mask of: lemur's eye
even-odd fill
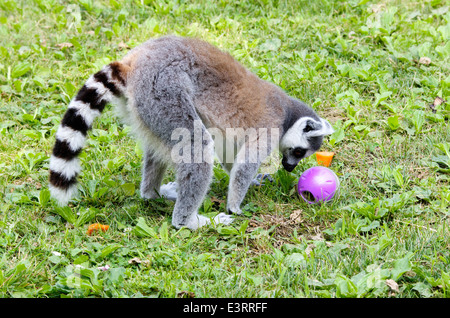
[[[305,154],[307,150],[303,148],[295,148],[292,153],[293,153],[293,155],[297,158],[302,158]]]

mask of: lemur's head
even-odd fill
[[[290,172],[296,167],[300,160],[309,156],[318,150],[321,146],[324,136],[332,134],[334,130],[329,122],[317,116],[309,107],[302,103],[299,106],[297,102],[297,111],[289,115],[291,116],[288,126],[285,126],[285,131],[280,141],[279,148],[283,156],[282,163],[284,168]],[[293,120],[292,116],[297,117],[297,119]],[[306,112],[307,112],[306,116],[301,116]]]

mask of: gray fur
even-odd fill
[[[117,104],[121,115],[131,127],[144,146],[144,154],[141,187],[141,197],[148,199],[156,198],[160,195],[176,200],[171,223],[177,228],[185,226],[192,230],[209,223],[211,219],[198,215],[198,210],[208,191],[213,174],[214,141],[208,130],[218,125],[220,129],[241,127],[276,128],[281,132],[275,142],[292,169],[303,157],[292,160],[292,150],[298,145],[306,149],[305,156],[309,155],[319,148],[324,135],[332,133],[331,126],[322,119],[307,105],[288,96],[277,87],[259,79],[227,55],[202,42],[171,36],[151,40],[130,51],[121,62],[130,69],[126,77],[126,86],[123,92],[123,103]],[[233,164],[222,162],[230,174],[227,210],[240,215],[240,206],[263,160],[249,148],[255,141],[243,140],[237,142],[240,147]],[[172,133],[179,128],[187,130],[192,138],[200,132],[202,136],[201,149],[202,159],[199,163],[194,157],[194,146],[192,143],[189,162],[172,162],[171,152],[179,141],[172,139]],[[176,170],[176,184],[160,187],[164,172],[170,164]],[[229,224],[234,218],[221,212],[212,221],[216,223]],[[267,154],[271,153],[273,143],[269,142],[267,146]],[[304,132],[306,126],[305,117],[309,122],[308,131]]]

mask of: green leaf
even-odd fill
[[[131,232],[137,236],[142,237],[152,237],[158,239],[158,237],[154,229],[153,229],[147,225],[143,217],[139,217],[136,225]]]
[[[61,256],[53,255],[49,257],[46,259],[52,263],[57,265],[57,264],[61,263],[62,259]]]
[[[447,42],[450,37],[450,23],[448,23],[444,25],[438,27],[437,31],[441,33],[443,39]]]
[[[75,288],[79,289],[90,290],[92,289],[92,285],[88,279],[84,278],[80,278],[79,272],[75,274],[72,274],[66,277],[59,280],[58,283],[59,284],[63,286],[66,286],[70,288]]]
[[[89,256],[84,254],[83,254],[79,256],[73,260],[73,264],[77,265],[82,264],[88,261],[89,260]]]
[[[443,57],[446,58],[450,55],[450,41],[446,41],[444,45],[440,45],[436,46],[435,50]]]
[[[332,227],[333,228],[324,230],[324,232],[330,235],[336,235],[341,232],[345,225],[344,226],[344,221],[341,217],[340,220],[339,218],[333,226],[332,224]]]
[[[99,182],[96,180],[92,179],[87,182],[87,187],[89,195],[89,196],[94,197],[96,192],[96,188]]]
[[[122,267],[117,267],[119,268],[110,268],[108,271],[109,276],[109,280],[114,284],[120,284],[123,280],[125,275],[126,269]]]
[[[129,196],[133,196],[135,192],[135,185],[132,183],[125,183],[120,186],[123,191],[124,191],[125,195]]]
[[[344,276],[339,275],[335,280],[336,289],[336,293],[337,297],[348,298],[356,297],[357,295],[357,291],[358,291],[356,286],[351,280]]]
[[[379,227],[380,223],[379,221],[375,220],[373,221],[369,224],[369,225],[361,227],[361,231],[366,232],[370,231],[378,227]]]
[[[358,297],[363,297],[369,292],[375,296],[379,296],[385,294],[387,287],[385,280],[390,277],[390,273],[388,269],[382,269],[378,264],[372,264],[368,265],[366,269],[367,273],[364,271],[352,277],[352,282],[354,282],[357,287],[358,293]]]
[[[342,125],[340,121],[333,126],[334,130],[335,130],[333,134],[328,138],[330,138],[329,142],[331,146],[334,146],[336,144],[340,143],[345,137],[345,129],[344,125]]]
[[[79,227],[84,224],[88,222],[94,218],[99,212],[99,210],[95,208],[86,208],[88,209],[84,209],[80,210],[80,214],[78,218],[73,225],[76,227]]]
[[[423,297],[429,298],[433,296],[433,294],[431,290],[431,286],[428,284],[423,282],[419,282],[414,284],[412,289],[417,291]]]
[[[420,110],[416,110],[418,111],[414,111],[412,119],[413,125],[414,123],[415,131],[416,133],[420,133],[422,129],[423,123],[424,125],[425,119],[424,112]]]
[[[49,201],[51,196],[50,195],[50,191],[48,189],[44,188],[39,193],[39,202],[41,205],[42,206],[46,206]]]
[[[349,65],[345,64],[342,64],[337,66],[337,70],[339,70],[340,74],[340,75],[344,76],[348,75],[349,71],[350,73],[351,67]]]
[[[276,51],[280,48],[281,44],[281,40],[277,38],[272,38],[274,39],[269,39],[264,42],[260,47],[262,51]]]
[[[26,194],[17,192],[12,192],[14,193],[7,193],[5,196],[9,201],[16,204],[20,204],[32,202],[31,201],[30,199]]]
[[[63,207],[57,207],[55,208],[55,212],[68,222],[74,225],[77,219],[76,215],[72,212],[71,208],[67,206]]]
[[[11,76],[12,78],[16,78],[20,77],[24,75],[29,71],[31,70],[31,65],[29,62],[25,61],[14,66],[11,72]]]
[[[235,228],[231,226],[219,226],[217,229],[217,230],[220,235],[229,236],[235,235],[239,235],[239,231]]]
[[[446,142],[448,143],[439,143],[434,146],[437,148],[446,154],[446,155],[450,160],[450,142]]]
[[[413,253],[409,252],[406,256],[402,258],[395,261],[394,263],[394,267],[391,272],[391,278],[395,281],[396,281],[406,272],[411,270],[412,266],[410,261],[413,255]]]
[[[355,6],[360,6],[365,4],[370,1],[368,0],[362,0]]]
[[[111,244],[106,247],[102,249],[100,257],[103,258],[114,252],[116,250],[122,247],[122,245],[117,243],[113,243],[115,244]]]
[[[95,293],[101,291],[103,281],[98,279],[97,275],[98,277],[99,270],[94,268],[95,269],[87,268],[81,268],[79,272],[82,277],[84,276],[90,279],[91,287]]]
[[[399,168],[392,172],[394,179],[399,187],[403,187],[404,185],[404,179],[402,173],[401,173]]]
[[[400,128],[400,124],[398,115],[393,115],[387,119],[387,123],[388,127],[392,130],[398,130],[396,129]]]
[[[246,221],[245,219],[244,223],[243,221],[239,229],[240,234],[243,235],[244,235],[248,226],[249,222],[248,218]]]
[[[376,93],[375,95],[376,99],[374,105],[376,108],[382,102],[388,99],[389,96],[393,94],[392,93],[391,91],[385,91],[380,94]]]
[[[163,223],[160,227],[159,231],[159,235],[161,239],[162,240],[166,242],[168,241],[169,237],[169,231],[168,224],[167,222],[163,222]]]
[[[294,253],[287,255],[284,260],[284,264],[289,267],[292,268],[298,267],[304,265],[306,265],[306,261],[304,255],[300,253]]]
[[[392,245],[393,241],[393,239],[392,238],[387,236],[388,235],[382,235],[378,240],[377,247],[378,245],[378,251],[380,252],[384,249]]]

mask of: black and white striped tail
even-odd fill
[[[100,71],[90,77],[70,103],[66,112],[56,133],[56,140],[50,160],[50,165],[49,188],[52,196],[61,205],[66,205],[71,198],[76,194],[76,179],[81,169],[78,156],[83,148],[87,136],[87,132],[92,126],[93,122],[102,112],[106,104],[110,102],[114,99],[122,96],[125,86],[125,81],[120,71],[120,63],[115,62],[106,66]]]

